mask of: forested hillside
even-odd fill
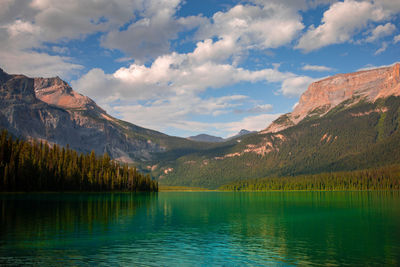
[[[160,184],[196,186],[215,188],[233,181],[270,176],[291,176],[305,174],[314,174],[326,172],[359,170],[400,163],[400,133],[399,129],[400,117],[400,97],[390,97],[373,102],[361,101],[356,102],[346,101],[336,107],[322,117],[316,116],[309,116],[297,125],[275,133],[261,133],[251,134],[241,139],[237,139],[227,143],[222,147],[181,157],[177,161],[162,162],[160,169],[171,171],[155,174],[160,176]]]
[[[275,177],[245,180],[231,183],[220,188],[222,190],[245,191],[269,191],[280,190],[284,191],[297,190],[325,190],[329,191],[342,190],[400,190],[400,165],[395,165],[382,168],[348,172],[340,172],[326,173],[311,175],[303,175],[292,177]]]
[[[158,191],[158,183],[147,176],[137,172],[136,168],[132,168],[127,165],[112,161],[108,155],[96,156],[93,151],[89,154],[85,154],[79,153],[74,150],[54,145],[51,147],[46,143],[34,141],[30,142],[22,140],[14,139],[4,129],[0,136],[0,191],[114,191]]]

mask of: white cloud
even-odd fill
[[[400,12],[400,2],[396,0],[375,0],[374,2],[379,5],[383,7],[382,8],[394,14],[395,13]]]
[[[145,127],[164,131],[170,127],[188,131],[196,131],[214,127],[207,124],[189,120],[192,115],[206,115],[217,116],[226,113],[231,109],[241,105],[242,101],[244,101],[249,97],[241,95],[235,95],[204,99],[194,95],[182,95],[180,96],[174,96],[167,98],[157,99],[141,104],[133,102],[112,107],[113,112],[123,119]],[[220,129],[221,132],[226,129]]]
[[[238,132],[242,129],[245,129],[251,131],[259,131],[264,129],[282,114],[260,114],[262,115],[250,116],[246,117],[241,120],[233,122],[226,123],[218,126],[227,129],[230,135],[234,134]]]
[[[273,118],[277,116],[269,114],[273,106],[269,104],[259,104],[251,108],[243,109],[243,103],[253,101],[246,96],[242,95],[231,95],[214,98],[206,98],[199,96],[207,90],[212,90],[241,82],[251,82],[282,83],[282,93],[287,96],[299,95],[313,79],[287,72],[280,72],[277,68],[256,70],[252,71],[224,63],[217,63],[199,56],[201,54],[206,54],[202,46],[204,42],[199,42],[198,46],[192,53],[184,54],[173,53],[159,57],[149,66],[133,64],[126,68],[121,68],[112,74],[105,74],[101,69],[93,69],[79,79],[72,82],[73,87],[80,92],[94,98],[100,105],[105,107],[111,114],[123,119],[142,126],[163,131],[172,128],[184,131],[206,131],[211,134],[218,130],[219,134],[227,132],[232,133],[243,128],[250,129],[261,129],[266,127],[268,121],[261,122],[261,118]],[[224,123],[220,124],[205,124],[191,120],[192,116],[204,115],[215,116],[232,112],[237,113],[262,113],[258,116],[251,116],[245,121],[246,125]],[[259,120],[251,122],[250,118]]]
[[[69,77],[71,75],[76,73],[84,67],[78,64],[71,63],[72,59],[67,57],[55,56],[51,56],[45,53],[31,52],[15,51],[11,50],[7,51],[0,50],[0,62],[1,66],[6,72],[11,73],[22,74],[33,77],[48,77],[52,76]]]
[[[386,7],[378,3],[366,1],[361,2],[352,0],[346,0],[343,2],[339,2],[332,4],[328,10],[324,13],[321,24],[317,27],[311,25],[306,32],[300,39],[296,47],[297,49],[301,49],[305,52],[309,52],[331,44],[337,44],[351,41],[354,35],[366,27],[370,21],[377,22],[385,20],[389,18],[391,14],[390,10],[383,8]]]
[[[31,48],[41,44],[37,37],[40,33],[41,29],[32,23],[20,20],[16,20],[16,21],[5,26],[0,26],[0,62],[4,70],[10,73],[22,73],[31,76],[55,76],[68,77],[84,67],[75,63],[74,64],[72,59],[68,57],[58,56],[52,56],[42,52],[32,51]]]
[[[377,50],[376,51],[374,54],[374,55],[378,55],[384,52],[384,50],[385,52],[388,46],[388,43],[387,42],[383,42],[381,47]]]
[[[220,136],[229,136],[235,134],[242,129],[246,129],[251,131],[264,129],[274,120],[282,114],[264,114],[249,116],[236,121],[226,122],[203,122],[191,120],[189,116],[194,112],[190,106],[200,107],[199,103],[205,106],[203,111],[209,112],[213,107],[217,107],[218,103],[224,102],[224,105],[236,105],[227,101],[227,99],[221,99],[217,98],[204,100],[195,99],[195,100],[188,99],[184,102],[181,101],[184,99],[175,99],[170,102],[168,100],[168,105],[162,105],[162,103],[155,104],[147,107],[140,105],[132,105],[120,106],[115,108],[121,118],[145,127],[162,131],[172,128],[177,129],[195,134],[205,132]],[[173,103],[179,100],[179,104]],[[175,109],[179,106],[179,110]]]
[[[299,96],[307,89],[310,84],[316,80],[316,79],[306,76],[294,76],[296,77],[289,78],[283,81],[280,91],[283,95],[290,97]]]
[[[54,52],[60,54],[65,54],[69,53],[69,48],[64,46],[52,46],[51,49]]]
[[[34,16],[35,12],[29,8],[29,3],[30,5],[31,0],[2,0],[1,2],[0,15],[0,24],[7,24],[20,18],[30,18]]]
[[[307,64],[302,67],[302,70],[311,71],[316,71],[320,72],[333,71],[334,69],[330,67],[325,66],[315,65],[314,65]]]
[[[1,2],[0,15],[0,61],[5,69],[27,74],[53,75],[61,75],[65,77],[83,67],[73,62],[72,58],[52,56],[43,51],[52,51],[58,53],[65,53],[65,49],[60,49],[54,44],[62,45],[71,40],[84,38],[89,35],[98,32],[105,33],[121,27],[130,21],[135,20],[135,16],[146,16],[159,8],[165,1],[127,0],[87,0],[83,1],[75,0],[64,1],[52,0],[5,0]],[[165,5],[174,2],[169,0]],[[158,14],[164,12],[160,10]],[[49,47],[48,43],[53,43]]]
[[[159,57],[149,66],[137,64],[132,64],[127,68],[121,68],[113,74],[106,74],[98,69],[93,69],[83,76],[78,80],[73,82],[74,87],[83,93],[94,97],[97,101],[116,99],[120,98],[127,99],[148,99],[179,95],[196,94],[202,92],[210,88],[219,88],[241,82],[281,82],[288,78],[292,78],[297,75],[281,72],[276,69],[264,69],[252,71],[248,70],[225,63],[217,63],[210,60],[206,61],[207,57],[202,46],[204,42],[199,42],[198,46],[192,53],[184,54],[173,53]]]
[[[102,40],[102,46],[112,49],[120,49],[140,62],[168,53],[170,49],[170,41],[176,39],[179,31],[198,28],[195,38],[198,42],[198,49],[204,49],[203,53],[208,53],[208,58],[215,55],[215,60],[224,59],[231,57],[237,62],[248,49],[262,49],[275,48],[290,43],[304,27],[301,21],[301,17],[294,8],[280,3],[268,2],[255,5],[237,5],[225,12],[216,12],[210,20],[202,15],[178,18],[174,15],[181,5],[179,0],[164,2],[153,0],[148,3],[149,8],[145,10],[142,18],[134,22],[123,30],[116,29],[108,33]],[[213,38],[219,41],[213,42]]]
[[[367,42],[373,42],[379,39],[392,34],[396,29],[396,26],[391,23],[387,23],[384,25],[378,25],[365,40]]]
[[[266,113],[271,112],[273,108],[273,105],[269,104],[265,104],[261,105],[256,105],[250,108],[246,109],[235,109],[234,112],[238,114],[249,113],[251,114],[252,112],[253,114]]]
[[[220,39],[233,39],[237,46],[249,49],[262,49],[275,48],[291,42],[304,27],[301,21],[301,16],[297,14],[297,10],[293,9],[288,6],[269,1],[258,5],[237,5],[225,12],[216,12],[209,23],[201,26],[197,34],[197,38],[204,39],[216,37]]]
[[[398,35],[394,37],[393,41],[395,44],[399,42],[400,42],[400,35]]]
[[[41,28],[44,32],[41,37],[49,41],[54,41],[63,38],[74,39],[98,31],[106,31],[116,27],[120,27],[133,18],[134,10],[141,10],[143,7],[144,0],[87,0],[83,1],[75,0],[64,1],[52,0],[33,0],[29,7],[37,12],[33,19],[36,25]]]
[[[102,38],[101,42],[102,46],[111,49],[118,49],[133,57],[135,60],[140,62],[149,59],[153,59],[161,55],[169,52],[170,48],[170,40],[176,39],[179,32],[185,29],[192,29],[204,22],[206,18],[199,16],[193,16],[181,18],[176,18],[175,15],[181,4],[181,0],[172,0],[168,1],[154,0],[144,1],[144,8],[139,15],[138,19],[132,23],[124,30],[116,29],[109,32]]]

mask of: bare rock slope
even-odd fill
[[[349,104],[354,104],[360,101],[365,100],[369,102],[374,102],[378,99],[390,96],[400,96],[400,64],[398,63],[393,66],[344,74],[339,74],[311,84],[306,92],[303,93],[299,101],[298,105],[294,108],[293,112],[283,115],[271,124],[263,133],[273,132],[277,132],[297,124],[308,116],[322,116],[338,105],[347,100]]]

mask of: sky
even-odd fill
[[[225,137],[232,136],[242,129],[260,130],[265,128],[280,115],[291,111],[301,95],[312,82],[336,74],[389,65],[400,61],[400,0],[359,1],[355,0],[336,1],[332,0],[87,0],[0,0],[0,66],[5,72],[23,74],[33,77],[61,77],[80,93],[90,97],[109,114],[140,126],[183,137],[204,133]]]

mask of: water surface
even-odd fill
[[[154,194],[0,194],[0,265],[11,265],[30,264],[43,266],[66,265],[102,265],[106,266],[133,265],[175,266],[180,265],[200,266],[205,265],[330,265],[334,266],[351,265],[400,265],[400,192],[270,192],[266,193],[196,192],[166,192]]]

